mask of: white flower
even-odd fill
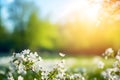
[[[18,76],[18,80],[24,80],[22,76]]]
[[[120,76],[116,75],[114,75],[111,80],[120,80]]]
[[[120,55],[120,48],[117,53],[117,55]]]
[[[73,74],[73,79],[85,80],[85,78],[80,74]]]
[[[25,54],[29,54],[31,52],[29,51],[31,50],[27,49],[22,51],[24,55]]]
[[[19,60],[23,59],[22,58],[20,53],[16,53],[15,58],[17,58]]]
[[[110,68],[106,69],[106,70],[102,72],[102,75],[105,77],[103,78],[107,78],[111,79],[112,75],[111,77],[111,72],[114,71]]]
[[[115,73],[119,71],[120,71],[120,69],[116,68],[109,68],[103,72],[102,73],[102,74],[104,77],[105,78],[108,80],[120,80],[120,78],[119,74],[113,74]]]
[[[14,80],[14,78],[12,77],[8,77],[8,80]]]
[[[120,60],[120,50],[118,50],[118,52],[116,56],[116,58],[119,62]]]
[[[119,62],[120,60],[120,56],[118,55],[117,54],[116,58]]]
[[[59,73],[56,77],[60,79],[63,79],[64,77],[64,73]]]
[[[38,57],[37,59],[38,55],[35,51],[35,53],[33,53],[32,52],[27,56],[29,61],[35,62],[38,61]]]
[[[38,55],[36,51],[34,54],[37,58]]]
[[[66,54],[60,53],[58,54],[62,57],[66,56],[64,55]]]
[[[112,71],[116,72],[120,71],[120,69],[116,67],[112,69],[114,70]]]
[[[30,75],[26,72],[29,71],[34,72],[38,74],[40,76],[41,80],[49,80],[47,79],[51,78],[51,80],[65,80],[67,76],[67,79],[69,75],[71,79],[72,77],[72,75],[67,74],[66,76],[66,72],[67,68],[65,68],[65,60],[63,59],[59,61],[55,61],[55,65],[52,59],[52,62],[47,61],[43,61],[41,57],[36,53],[38,52],[33,53],[29,51],[31,50],[25,50],[23,51],[21,53],[17,53],[17,54],[13,56],[13,61],[12,59],[11,64],[13,64],[15,65],[10,67],[12,67],[10,74],[11,73],[10,77],[9,75],[8,78],[8,80],[14,80],[13,76],[12,76],[12,73],[19,74],[18,76],[15,77],[19,80],[24,80],[24,77],[20,76],[19,75],[25,75],[23,74]],[[80,74],[75,74],[74,76],[73,74],[73,79],[78,78],[81,80],[85,80],[85,78]],[[60,56],[64,57],[65,55],[66,54],[59,53]],[[36,80],[39,78],[35,78],[35,77],[31,75],[31,78],[32,76],[34,80]],[[55,76],[51,76],[52,75],[54,75],[55,73]],[[50,74],[50,77],[49,75]]]
[[[35,62],[32,66],[32,70],[36,72],[42,71],[47,69],[46,68],[46,67],[44,62],[42,61],[39,61]]]
[[[108,56],[112,55],[110,54],[114,52],[112,48],[108,48],[105,52],[105,54],[107,54]]]
[[[113,63],[113,67],[117,67],[119,63],[120,62],[116,61]]]
[[[98,68],[99,68],[103,69],[104,67],[104,63],[101,61],[99,61],[98,64]]]
[[[116,56],[113,56],[114,59],[116,60],[114,61],[112,68],[107,68],[106,70],[102,72],[102,74],[106,80],[107,79],[107,80],[120,80],[120,75],[119,74],[120,74],[120,67],[119,66],[120,65],[120,50],[118,50],[118,52]],[[113,53],[111,49],[108,50],[109,53]],[[111,55],[111,54],[108,55],[108,53],[107,56]],[[106,53],[107,53],[107,52]]]
[[[109,59],[107,58],[112,55],[114,52],[112,48],[107,48],[109,49],[106,49],[105,53],[102,55],[105,56],[105,59]]]
[[[64,68],[65,64],[65,60],[64,59],[60,61],[56,66],[58,68]]]
[[[78,78],[82,76],[79,74],[74,74],[74,78]]]
[[[18,69],[18,73],[21,74],[26,74],[25,67],[23,64],[19,64]]]
[[[37,80],[35,77],[34,80]]]
[[[14,80],[12,73],[9,72],[8,75],[10,76],[6,79],[10,80]]]

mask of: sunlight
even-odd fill
[[[85,21],[89,22],[93,22],[96,23],[98,19],[100,11],[102,7],[103,0],[93,0],[95,1],[91,0],[76,0],[78,1],[73,1],[65,5],[67,6],[64,6],[64,10],[62,11],[63,12],[58,14],[62,15],[62,18],[65,19],[67,15],[67,18],[71,18],[71,13],[73,17],[74,16],[78,16],[80,19],[81,20],[87,22]]]
[[[99,13],[100,5],[95,5],[91,6],[88,8],[83,10],[85,10],[85,14],[88,20],[96,21],[99,15]]]

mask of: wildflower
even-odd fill
[[[8,73],[8,78],[6,79],[10,80],[14,80],[13,76],[11,72]]]
[[[8,77],[8,80],[14,80],[14,78],[12,77]]]
[[[22,76],[18,76],[18,80],[24,80]]]
[[[29,54],[30,52],[30,50],[28,49],[24,50],[21,52],[24,54]]]
[[[105,55],[105,59],[108,59],[108,57],[114,57],[114,53],[113,55],[114,52],[112,48],[108,48],[103,55],[104,57]]]
[[[16,53],[14,58],[19,60],[20,62],[22,59],[22,58],[20,53]]]
[[[60,53],[58,54],[62,57],[66,56],[64,55],[66,54]]]
[[[113,53],[114,52],[112,48],[108,48],[105,52],[107,54],[108,53]],[[109,55],[110,55],[111,54],[109,54]]]
[[[22,64],[21,63],[18,67],[18,73],[21,74],[26,74],[25,66]]]
[[[44,61],[37,53],[38,52],[33,53],[29,51],[31,50],[25,50],[20,53],[17,53],[16,55],[16,52],[12,58],[14,58],[11,61],[11,67],[10,72],[13,73],[17,74],[19,74],[15,76],[18,80],[22,80],[25,78],[19,75],[29,75],[30,73],[35,74],[33,73],[37,74],[37,76],[40,76],[36,78],[37,77],[33,75],[34,76],[30,75],[34,80],[64,80],[70,76],[69,74],[66,74],[66,70],[67,70],[65,67],[65,60],[63,59],[61,60],[56,64],[51,63],[53,64],[48,63],[48,61]],[[75,74],[74,76],[73,74],[73,79],[78,78],[81,80],[85,80],[84,79],[83,75],[82,77],[81,74]],[[13,78],[12,74],[8,77],[8,80],[14,80],[14,76]],[[63,57],[66,55],[61,53],[59,54],[62,58]]]
[[[35,77],[34,80],[37,80]]]
[[[73,79],[85,80],[85,78],[80,74],[74,74],[73,77]]]
[[[98,64],[98,68],[99,68],[103,69],[104,67],[104,63],[101,61],[99,61]]]
[[[119,62],[120,60],[120,56],[117,55],[116,58]]]
[[[41,68],[40,64],[41,66],[40,62],[37,62],[33,64],[32,67],[31,67],[34,72],[39,72],[39,70],[42,70],[42,66]]]
[[[74,79],[74,76],[72,75],[71,74],[70,79]]]
[[[116,61],[113,63],[113,67],[117,67],[119,63],[120,62]]]
[[[120,55],[120,48],[117,53],[117,55]]]
[[[42,71],[41,76],[42,74],[42,78],[43,80],[48,78],[47,74],[48,76],[48,72],[46,71]]]
[[[120,52],[119,50],[117,54],[118,55],[112,57],[116,60],[113,64],[111,68],[107,68],[106,70],[102,72],[103,77],[108,80],[120,80]],[[115,55],[115,53],[113,54]],[[108,54],[107,56],[109,56]]]
[[[116,58],[120,63],[120,50],[118,50],[118,52],[116,56]]]
[[[108,68],[108,69],[102,72],[102,74],[104,77],[105,78],[111,78],[112,76],[111,77],[111,72],[114,71],[110,68]]]

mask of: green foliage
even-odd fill
[[[38,17],[37,12],[34,12],[30,17],[28,23],[26,23],[26,26],[23,26],[22,24],[14,28],[13,32],[11,33],[10,33],[6,30],[4,26],[0,25],[0,51],[3,50],[7,52],[12,50],[17,51],[21,51],[22,49],[29,48],[33,50],[50,51],[56,51],[54,50],[58,49],[58,43],[59,37],[58,28],[56,24],[49,23],[51,22],[47,20],[42,20]]]
[[[29,45],[30,49],[34,49],[37,50],[35,49],[46,50],[55,50],[58,46],[58,37],[59,39],[58,30],[57,28],[58,28],[54,23],[54,25],[49,22],[50,21],[44,20],[40,20],[36,14],[34,13],[33,13],[30,18],[28,24],[27,28],[26,29],[27,40],[29,43]]]
[[[9,34],[2,24],[0,24],[0,50],[1,52],[8,51],[10,47],[9,43],[10,45],[10,43],[9,39],[10,41],[9,37],[11,36]],[[7,46],[7,47],[6,48],[6,46]]]

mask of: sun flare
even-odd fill
[[[74,2],[72,2],[70,3],[65,6],[65,8],[61,14],[66,13],[65,17],[67,14],[68,17],[72,16],[68,14],[75,14],[73,15],[80,14],[77,16],[81,17],[79,18],[83,20],[96,21],[99,15],[99,12],[102,6],[102,1],[100,0],[95,0],[97,1],[93,0],[95,1],[93,3],[92,0],[78,0]]]
[[[63,20],[64,20],[66,19],[66,15],[67,16],[67,20],[72,20],[73,22],[76,17],[79,18],[80,21],[84,22],[93,23],[97,24],[100,23],[100,22],[105,20],[109,22],[113,22],[114,19],[118,19],[118,17],[116,17],[116,16],[117,9],[116,12],[114,10],[117,8],[119,8],[120,4],[120,2],[117,2],[113,4],[112,0],[111,2],[108,0],[107,1],[103,0],[75,0],[77,1],[73,1],[65,5],[67,6],[64,6],[64,10],[60,13],[62,16]],[[114,13],[115,12],[115,15],[111,13]],[[117,13],[118,15],[119,13],[119,12]],[[112,17],[113,16],[115,17]],[[112,19],[109,19],[110,18]],[[106,20],[107,19],[109,20]]]
[[[118,46],[117,44],[117,41],[119,44],[120,40],[119,38],[117,38],[120,31],[120,1],[114,0],[76,0],[72,2],[66,5],[66,6],[62,13],[65,11],[65,12],[70,11],[64,16],[63,17],[64,22],[66,19],[66,23],[62,24],[64,27],[63,33],[68,42],[68,47],[71,44],[75,49],[84,48],[88,48],[92,46],[90,45],[97,45],[101,46],[105,44],[106,43],[108,45],[112,45],[111,43],[107,43],[107,41],[114,41],[112,42],[116,43],[114,46]],[[116,37],[116,40],[113,39]],[[104,47],[106,47],[105,45]]]
[[[100,20],[100,16],[103,8],[103,0],[83,0],[85,1],[80,0],[81,5],[80,5],[76,8],[81,8],[77,11],[79,12],[80,19],[86,23],[86,22],[91,24],[91,23],[95,24],[96,27],[98,25],[100,21],[98,20]]]
[[[96,21],[98,17],[99,13],[100,6],[99,5],[96,5],[92,6],[88,7],[90,8],[84,9],[85,14],[83,15],[86,15],[87,19],[94,21]]]

